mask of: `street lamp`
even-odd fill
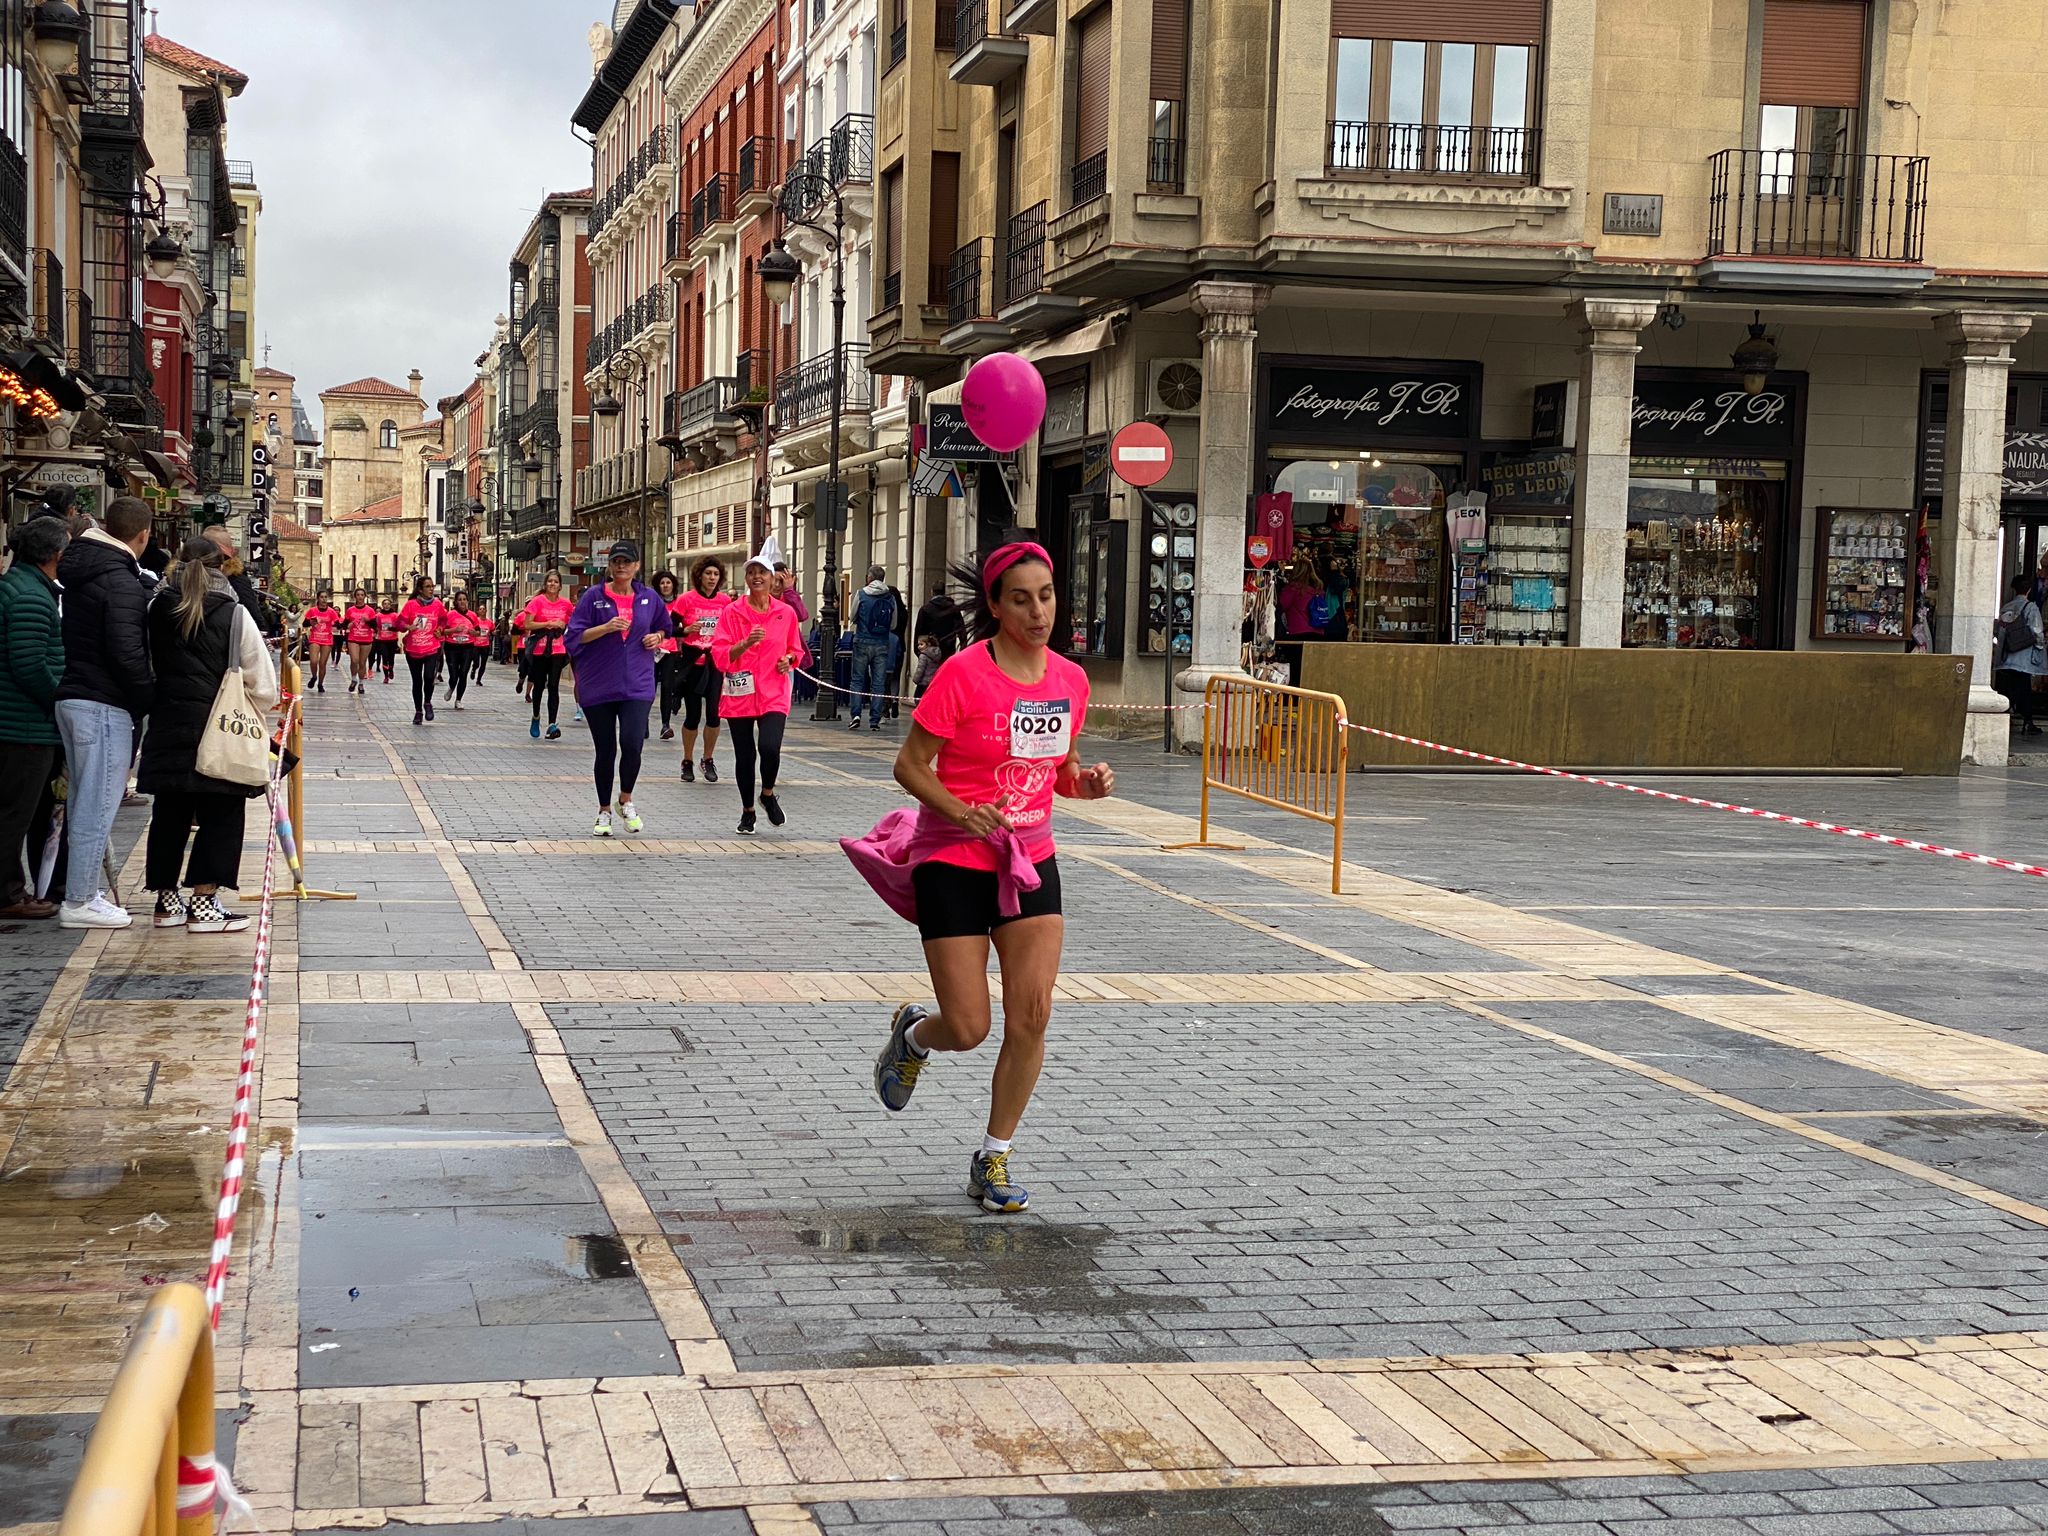
[[[64,0],[43,0],[32,11],[29,18],[37,58],[52,76],[72,73],[79,67],[81,50],[87,35],[87,25],[78,9]]]
[[[620,346],[603,365],[605,392],[591,407],[593,414],[607,420],[617,420],[626,408],[613,392],[612,382],[632,377],[637,367],[640,448],[639,507],[639,544],[642,560],[652,567],[653,558],[650,546],[650,515],[648,471],[650,421],[648,406],[650,355],[638,346],[630,343]],[[618,365],[623,361],[627,366],[621,369]]]
[[[829,677],[836,663],[840,616],[838,593],[838,544],[845,518],[846,498],[840,470],[842,411],[845,391],[844,318],[845,205],[837,181],[831,176],[803,169],[801,161],[787,176],[779,201],[785,223],[811,229],[828,241],[832,256],[832,334],[829,369],[830,413],[827,477],[817,497],[815,519],[823,550],[819,612],[819,667]],[[779,237],[757,268],[765,298],[779,306],[789,302],[802,269]],[[839,717],[837,695],[831,687],[819,687],[813,720],[836,721]],[[829,200],[832,216],[830,228],[819,220]]]

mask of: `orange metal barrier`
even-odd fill
[[[181,1283],[165,1287],[149,1304],[93,1430],[56,1536],[212,1536],[215,1524],[213,1339],[204,1294],[196,1285]]]
[[[1328,825],[1333,829],[1332,892],[1340,894],[1348,750],[1344,729],[1345,705],[1339,696],[1277,684],[1243,676],[1215,676],[1207,682],[1203,737],[1202,844],[1208,844],[1211,790],[1219,790]]]

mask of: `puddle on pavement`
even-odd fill
[[[581,1270],[584,1278],[592,1280],[613,1280],[633,1277],[635,1271],[631,1257],[624,1243],[616,1235],[602,1234],[572,1236],[565,1241],[570,1267]]]

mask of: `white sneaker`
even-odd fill
[[[101,893],[96,893],[92,899],[82,903],[64,902],[60,908],[58,922],[60,927],[71,929],[121,929],[130,926],[133,920],[130,913],[110,901]]]
[[[592,831],[593,837],[608,838],[613,835],[613,822],[612,813],[604,810],[597,815]]]
[[[619,808],[625,831],[636,835],[642,831],[644,823],[633,804],[629,802],[622,802]]]

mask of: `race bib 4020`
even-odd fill
[[[1072,701],[1063,698],[1051,700],[1016,700],[1010,715],[1010,756],[1017,759],[1036,760],[1064,758],[1067,754],[1071,741]]]

